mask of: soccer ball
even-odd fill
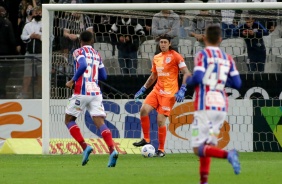
[[[147,144],[143,146],[141,150],[141,153],[143,157],[147,158],[148,157],[149,158],[154,156],[155,152],[155,148],[150,144]]]

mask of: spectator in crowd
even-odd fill
[[[143,38],[142,42],[141,40],[142,43],[147,40],[152,40],[153,38],[151,32],[152,21],[152,17],[145,17],[143,18],[138,18],[138,22],[143,28],[145,35]]]
[[[179,15],[180,19],[180,23],[179,34],[179,38],[184,38],[184,39],[188,37],[188,33],[187,29],[188,30],[190,25],[189,22],[190,22],[186,15],[184,14],[186,13],[182,13]]]
[[[0,52],[0,56],[13,55],[17,54],[16,53],[16,40],[11,22],[6,18],[6,11],[4,7],[0,6]],[[10,61],[7,62],[0,58],[0,99],[6,98],[6,85],[9,78],[11,69],[11,65]]]
[[[19,26],[22,22],[25,26],[26,23],[31,22],[32,18],[32,15],[33,5],[27,2],[26,0],[21,0],[23,1],[19,4],[18,19],[18,24]]]
[[[220,13],[222,18],[221,22],[222,38],[225,39],[233,37],[233,32],[235,28],[237,23],[236,24],[238,17],[240,20],[240,18],[242,11],[243,10],[220,10],[219,13]],[[243,2],[247,0],[216,0],[217,3],[234,3]]]
[[[54,35],[54,40],[53,49],[59,51],[66,58],[69,63],[66,66],[65,71],[68,73],[72,73],[74,68],[72,67],[73,59],[73,58],[72,54],[74,50],[80,47],[79,40],[79,36],[81,32],[86,30],[92,32],[93,34],[93,23],[89,16],[85,14],[74,12],[55,12],[54,27],[56,28],[53,33]],[[69,4],[84,3],[80,0],[59,0],[58,3],[67,4]],[[55,70],[57,69],[59,68],[55,68]]]
[[[124,16],[122,17],[118,17],[117,23],[113,24],[110,31],[111,33],[111,39],[113,43],[117,45],[118,53],[118,58],[119,64],[121,68],[121,72],[124,74],[135,74],[137,69],[137,59],[138,51],[140,43],[140,37],[143,37],[145,33],[144,34],[143,27],[139,24],[138,24],[136,19],[132,19],[132,18],[128,16]]]
[[[195,38],[199,43],[198,45],[203,49],[204,47],[204,41],[203,41],[205,29],[210,25],[212,25],[216,24],[220,25],[219,20],[219,19],[213,17],[209,11],[210,10],[200,10],[199,14],[192,20],[192,24],[188,33],[189,35],[190,36]]]
[[[21,39],[27,44],[26,49],[27,47],[25,55],[28,56],[33,56],[35,59],[30,58],[25,61],[24,72],[24,77],[22,94],[22,98],[31,98],[28,94],[29,87],[31,83],[32,78],[36,73],[37,79],[38,89],[36,90],[37,94],[36,93],[37,98],[41,98],[42,86],[41,84],[42,80],[42,68],[41,70],[42,64],[41,60],[42,58],[42,43],[41,39],[42,31],[42,24],[41,20],[42,16],[42,12],[41,7],[35,7],[32,12],[33,20],[24,26],[23,31],[21,35]],[[32,66],[35,65],[35,67]]]
[[[267,28],[269,31],[269,35],[267,36],[263,36],[264,42],[266,47],[267,49],[267,47],[271,49],[271,47],[273,47],[275,40],[282,37],[282,28],[281,23],[280,21],[276,22],[277,21],[272,21],[274,22],[270,22],[267,24]]]
[[[144,26],[143,28],[145,33],[145,36],[151,36],[152,35],[151,32],[152,22],[152,18],[147,18],[143,20],[145,21]]]
[[[20,34],[21,34],[18,29],[18,23],[17,25],[18,17],[18,6],[21,1],[22,0],[1,0],[0,3],[0,7],[2,3],[7,12],[6,13],[7,16],[6,16],[10,21],[12,24],[13,29],[15,37],[16,37],[17,50],[17,54],[20,53],[21,48],[20,47]]]
[[[63,37],[61,41],[62,45],[62,47],[65,51],[65,53],[69,53],[70,50],[71,52],[70,51],[71,54],[73,50],[79,47],[79,35],[81,32],[86,30],[92,32],[93,34],[93,25],[89,16],[79,13],[74,13],[76,12],[72,13],[66,13],[64,16],[64,21],[60,26],[62,29],[63,27]]]
[[[78,48],[79,46],[79,34],[83,31],[87,30],[93,32],[93,25],[89,16],[74,12],[72,13],[65,12],[67,13],[60,13],[61,20],[59,21],[59,25],[60,29],[62,29],[63,36],[60,40],[61,46],[60,46],[64,53],[69,55],[69,59],[72,60],[72,52],[73,50]],[[59,0],[58,4],[59,3],[66,4],[72,4],[83,3],[83,0]]]
[[[19,20],[19,22],[24,15],[25,15],[25,11],[26,11],[28,5],[31,5],[33,8],[32,4],[31,4],[26,0],[21,0],[21,1],[18,6],[19,6],[18,12],[18,16]]]
[[[32,0],[32,3],[33,7],[41,6],[42,2],[41,1],[43,0]]]
[[[248,55],[247,64],[249,71],[256,72],[263,72],[266,58],[266,48],[262,37],[265,36],[269,35],[269,31],[259,22],[254,20],[255,19],[248,15],[245,19],[245,23],[234,30],[234,36],[236,36],[243,37],[245,41],[247,47],[247,51]]]
[[[6,11],[8,6],[7,4],[7,0],[0,0],[0,6],[4,8]]]
[[[25,4],[27,5],[22,4],[23,2],[22,0],[22,2],[19,6],[21,7],[19,7],[18,24],[18,29],[21,34],[22,32],[22,31],[25,25],[26,24],[32,21],[33,17],[32,15],[33,7],[31,4]],[[24,55],[26,51],[26,45],[21,39],[20,43],[21,49],[21,54]]]
[[[272,18],[279,15],[279,10],[275,9],[274,10],[266,9],[268,10],[264,10],[260,9],[262,10],[248,10],[248,14],[255,18],[257,22],[260,22],[260,24],[267,28],[268,26],[269,28],[268,24],[272,24],[273,21],[276,21],[276,18]],[[254,3],[266,3],[277,2],[277,0],[247,0],[247,2]]]
[[[96,42],[103,42],[110,43],[110,37],[108,32],[111,28],[112,24],[115,23],[114,18],[108,15],[100,15],[96,14],[94,15],[94,19],[93,30],[95,35],[94,40]],[[114,21],[111,25],[111,22],[109,21]]]
[[[171,44],[172,49],[178,52],[179,36],[178,38],[179,33],[180,21],[179,15],[178,15],[171,10],[162,10],[162,11],[154,15],[152,21],[152,28],[151,26],[152,36],[154,36],[156,39],[157,45],[155,54],[157,54],[161,52],[160,50],[159,43],[159,37],[165,35],[170,35],[168,36],[172,37]],[[162,1],[162,3],[169,3],[169,1]]]
[[[6,11],[4,7],[0,6],[0,44],[0,54],[1,56],[6,55],[15,55],[16,53],[16,40],[12,25],[10,21],[6,18]]]

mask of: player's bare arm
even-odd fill
[[[74,41],[78,39],[78,36],[75,34],[71,34],[69,29],[64,29],[64,34],[63,32],[64,37],[66,37]]]
[[[182,84],[186,85],[186,82],[187,78],[191,76],[191,72],[189,71],[187,67],[185,67],[180,70],[183,75]]]
[[[153,85],[157,78],[157,73],[156,72],[152,72],[148,79],[147,80],[144,85],[144,86],[147,90],[151,85]]]
[[[66,83],[66,87],[71,88],[72,88],[72,87],[74,83],[73,79],[72,79]]]
[[[154,81],[155,82],[157,78],[157,74],[156,72],[152,72],[151,74],[144,85],[145,86],[142,86],[140,90],[135,94],[134,99],[136,99],[137,102],[138,100],[145,92],[153,83],[154,85]]]

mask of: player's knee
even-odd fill
[[[140,110],[140,115],[143,116],[148,116],[148,115],[150,111],[149,109],[144,106],[142,106]]]
[[[159,120],[157,121],[158,127],[166,126],[165,125],[165,121]]]
[[[76,119],[77,118],[73,116],[68,114],[65,114],[65,123],[66,125],[70,123],[71,121],[75,121]]]

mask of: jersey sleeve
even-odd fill
[[[154,57],[153,59],[151,71],[152,72],[156,73],[157,72],[156,67],[154,60]]]
[[[236,89],[240,89],[242,84],[242,83],[239,73],[237,69],[234,61],[232,57],[230,56],[228,56],[228,60],[230,61],[230,68],[227,80],[225,86],[227,87],[231,87]]]
[[[99,62],[99,69],[100,69],[105,67],[102,61],[102,59],[99,53],[98,52]]]
[[[187,67],[183,57],[178,53],[176,52],[174,52],[175,61],[177,62],[179,70],[180,69],[181,69],[185,67]]]
[[[235,61],[233,59],[231,55],[228,55],[228,59],[230,62],[230,72],[229,70],[230,74],[231,78],[233,76],[239,75],[239,73],[236,67]]]
[[[205,72],[206,69],[205,68],[204,60],[205,58],[204,54],[202,52],[198,52],[195,57],[194,60],[194,70],[193,70],[194,72],[199,71]]]
[[[103,60],[99,52],[97,52],[97,56],[99,57],[98,62],[99,60],[99,65],[103,64]]]
[[[81,57],[85,57],[85,55],[84,50],[79,48],[79,49],[74,50],[73,55],[75,61],[78,61]]]

